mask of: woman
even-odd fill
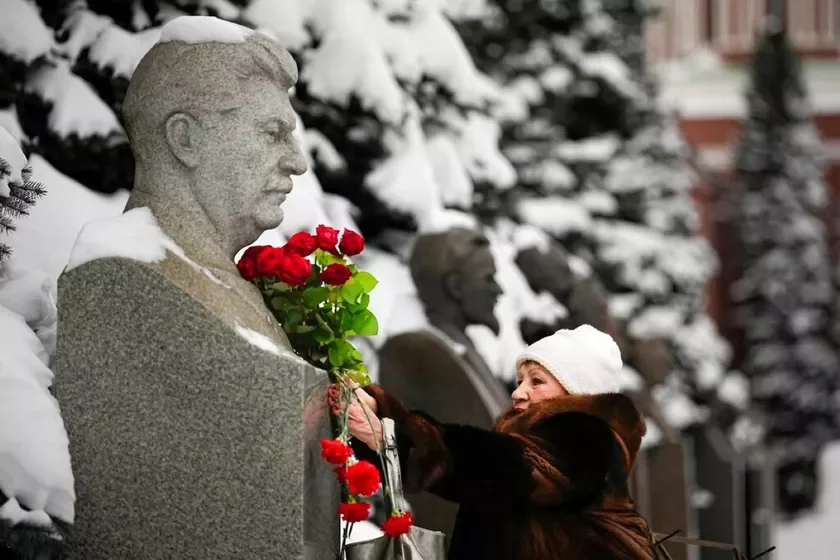
[[[497,420],[493,432],[463,425],[442,424],[420,412],[408,411],[400,402],[375,385],[355,392],[372,413],[373,423],[359,404],[353,404],[348,412],[350,433],[373,450],[381,440],[381,417],[395,419],[406,491],[426,490],[460,505],[449,554],[451,560],[654,560],[652,537],[645,520],[637,513],[628,492],[627,479],[645,431],[644,421],[629,398],[618,393],[618,377],[622,364],[620,352],[612,338],[588,325],[573,330],[562,330],[533,344],[517,358],[518,386],[512,395],[512,408]],[[340,412],[331,392],[334,413]]]

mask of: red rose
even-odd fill
[[[365,249],[365,242],[363,237],[359,233],[345,228],[339,246],[340,251],[347,256],[354,256],[359,254]]]
[[[333,254],[338,255],[338,250],[336,247],[338,240],[339,231],[331,227],[323,225],[319,225],[316,229],[316,241],[318,248]]]
[[[346,475],[347,469],[346,465],[342,464],[342,465],[336,467],[332,470],[336,476],[337,481],[340,485],[346,483],[347,478]]]
[[[400,535],[408,533],[413,525],[412,513],[408,512],[398,515],[389,517],[381,526],[382,531],[389,537],[394,538]]]
[[[343,517],[346,522],[351,523],[366,521],[369,517],[371,508],[369,503],[358,502],[356,503],[340,503],[338,510],[339,514]]]
[[[350,493],[359,496],[370,496],[376,493],[380,486],[380,477],[379,472],[373,464],[367,461],[360,461],[347,468],[346,472],[347,486]]]
[[[286,252],[283,259],[277,274],[284,282],[292,286],[298,286],[303,284],[309,279],[311,272],[311,264],[305,257],[293,252]]]
[[[245,251],[237,264],[237,267],[241,276],[245,279],[250,281],[258,276],[259,270],[258,264],[259,260],[259,256],[264,250],[272,248],[268,246],[252,246],[245,250]]]
[[[335,263],[328,266],[321,272],[320,277],[321,281],[327,284],[338,286],[343,285],[352,275],[351,269],[343,264],[339,263]]]
[[[281,248],[270,246],[266,246],[263,250],[256,254],[257,272],[258,276],[279,276],[279,272],[283,265],[286,252]]]
[[[302,256],[308,256],[317,248],[317,241],[315,237],[307,232],[298,232],[291,236],[286,244],[286,248],[290,251],[298,254]]]
[[[353,453],[351,448],[348,444],[336,439],[321,439],[321,445],[322,449],[321,456],[329,463],[337,465],[342,465],[351,457]]]

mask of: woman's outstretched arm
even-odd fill
[[[501,502],[527,502],[584,507],[600,496],[615,447],[612,432],[602,420],[583,413],[565,413],[551,417],[540,423],[528,435],[511,435],[460,425],[439,423],[423,413],[410,411],[399,401],[376,385],[371,385],[364,390],[375,399],[378,416],[394,418],[397,429],[406,491],[428,490],[452,501],[496,499]]]

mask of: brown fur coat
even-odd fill
[[[401,402],[373,384],[366,389],[377,400],[379,416],[393,418],[397,428],[406,491],[428,490],[460,505],[449,554],[450,560],[654,560],[652,537],[646,522],[636,511],[627,489],[627,477],[645,432],[644,422],[630,399],[623,395],[568,396],[539,403],[520,413],[509,411],[499,418],[493,431],[458,425],[441,424],[419,412],[408,411]]]

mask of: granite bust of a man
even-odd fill
[[[292,187],[291,176],[305,171],[304,158],[292,135],[295,119],[288,93],[298,74],[290,54],[268,37],[216,18],[186,17],[173,20],[137,67],[124,102],[125,124],[136,160],[136,180],[124,215],[86,225],[77,240],[67,268],[59,280],[59,321],[56,390],[68,433],[77,494],[76,522],[67,539],[70,557],[98,560],[242,558],[335,558],[338,537],[337,492],[328,470],[317,457],[318,439],[329,436],[329,418],[324,407],[327,376],[292,355],[282,329],[270,316],[257,289],[237,275],[234,255],[282,220],[281,202]]]
[[[123,106],[126,129],[136,161],[135,185],[126,209],[149,207],[162,230],[194,261],[220,278],[228,290],[205,282],[203,303],[226,313],[241,305],[240,298],[262,311],[262,301],[254,287],[241,280],[232,261],[238,251],[257,239],[263,231],[279,226],[284,215],[280,205],[292,188],[291,176],[306,171],[306,162],[292,133],[296,123],[288,92],[297,80],[297,66],[287,51],[271,39],[259,33],[246,33],[243,27],[241,42],[190,44],[176,41],[157,44],[141,61],[132,78]],[[196,274],[177,260],[162,263],[163,273],[180,285]],[[282,330],[276,329],[273,336],[283,338]],[[243,321],[250,313],[237,313]]]

